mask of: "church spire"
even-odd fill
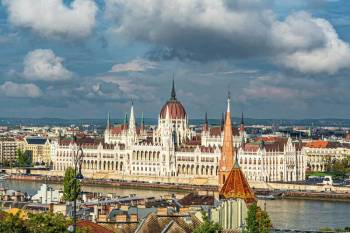
[[[174,79],[173,77],[172,84],[171,96],[170,100],[176,100],[176,93],[175,88]]]
[[[230,95],[228,95],[227,102],[227,110],[225,115],[224,130],[224,135],[222,148],[221,152],[221,156],[219,164],[219,186],[222,187],[226,180],[233,166],[234,153],[233,144],[232,126],[231,119],[230,97]]]

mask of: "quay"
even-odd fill
[[[350,187],[346,186],[312,185],[283,183],[251,183],[252,187],[258,198],[279,199],[292,199],[337,201],[341,201],[350,202]],[[192,192],[211,193],[216,194],[218,189],[217,185],[205,185],[183,184],[152,182],[133,181],[104,179],[99,179],[85,178],[82,183],[85,186],[108,187],[113,187],[128,188],[150,190],[167,190],[187,193]],[[63,184],[63,177],[59,176],[30,175],[12,174],[7,177],[8,180],[17,180],[59,184]]]

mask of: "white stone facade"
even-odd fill
[[[111,127],[108,119],[103,142],[91,144],[82,142],[81,145],[84,152],[84,160],[82,164],[83,173],[89,173],[93,178],[95,173],[102,177],[106,174],[124,178],[131,177],[138,177],[149,180],[160,178],[185,178],[191,181],[195,179],[202,179],[204,185],[209,180],[217,183],[218,178],[219,162],[221,155],[221,147],[223,140],[223,131],[218,127],[207,128],[198,134],[189,128],[187,116],[183,107],[176,99],[175,94],[171,98],[162,109],[158,122],[158,126],[153,130],[145,129],[143,123],[140,128],[136,126],[133,106],[131,107],[129,124],[126,120],[123,125]],[[298,150],[290,140],[286,144],[283,151],[268,151],[264,149],[260,149],[253,152],[241,148],[241,144],[245,141],[245,134],[244,127],[241,123],[240,130],[233,134],[233,143],[235,148],[239,148],[239,157],[241,166],[248,180],[263,181],[293,181],[305,179],[305,170],[303,154]],[[52,143],[52,152],[53,170],[62,172],[68,167],[73,165],[73,156],[79,147],[72,142],[61,142]]]

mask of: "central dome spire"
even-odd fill
[[[175,89],[174,78],[172,81],[172,85],[171,96],[170,100],[176,100],[176,94]]]
[[[160,118],[165,119],[166,115],[166,110],[168,107],[169,111],[169,114],[171,119],[185,119],[186,117],[186,112],[182,104],[177,100],[176,96],[174,78],[172,81],[171,95],[169,100],[163,106],[160,113]]]

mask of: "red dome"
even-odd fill
[[[166,118],[167,106],[169,110],[169,115],[171,119],[185,119],[186,117],[186,112],[183,106],[179,101],[175,100],[169,100],[162,108],[160,112],[160,118],[164,119]]]
[[[185,119],[186,117],[186,112],[183,106],[176,98],[176,95],[174,81],[173,79],[171,94],[170,100],[168,100],[164,106],[162,108],[160,112],[160,118],[164,119],[166,118],[167,108],[168,106],[169,111],[169,115],[171,119]]]

